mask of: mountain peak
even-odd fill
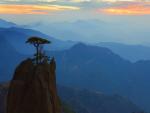
[[[88,45],[85,44],[81,42],[76,44],[71,48],[74,49],[82,49],[87,47]]]

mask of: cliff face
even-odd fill
[[[6,103],[7,93],[9,85],[10,84],[6,83],[4,84],[0,84],[0,113],[6,113]]]
[[[56,80],[55,75],[55,71],[56,65],[54,59],[51,60],[50,64],[46,63],[35,66],[32,62],[33,61],[29,59],[27,60],[22,62],[17,68],[14,74],[14,76],[10,84],[7,99],[7,113],[59,113],[61,112],[61,108],[60,101],[57,95]]]

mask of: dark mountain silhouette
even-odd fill
[[[131,60],[129,61],[135,62],[139,60],[150,60],[150,47],[146,46],[138,45],[130,45],[118,43],[108,42],[102,42],[95,45],[102,47],[106,47],[113,51],[115,53],[126,59]]]
[[[130,73],[127,71],[130,71],[132,65],[133,64],[128,61],[123,59],[119,56],[108,49],[95,46],[90,46],[80,43],[76,45],[69,50],[64,51],[60,52],[55,52],[55,55],[57,59],[59,64],[57,65],[61,68],[58,68],[58,72],[60,76],[61,72],[62,74],[59,79],[63,84],[69,84],[75,87],[76,87],[90,88],[94,90],[101,89],[106,89],[106,87],[109,92],[115,92],[115,88],[121,86],[118,84],[122,83],[122,84],[126,82],[126,78],[127,80],[129,79],[127,73]],[[106,83],[110,84],[106,86],[102,84],[106,84]]]
[[[111,51],[109,49],[95,46],[91,46],[80,43],[70,49],[65,51],[58,52],[54,52],[53,55],[57,57],[56,58],[58,62],[58,82],[64,85],[73,87],[78,88],[83,88],[92,90],[99,91],[109,94],[119,94],[128,97],[134,102],[143,107],[143,109],[149,110],[150,101],[148,101],[150,93],[150,90],[146,90],[150,87],[149,79],[150,79],[149,73],[150,73],[149,67],[150,69],[150,61],[140,61],[135,63],[131,63],[131,62],[120,57],[119,55],[115,54]]]
[[[99,92],[92,92],[87,90],[83,90],[71,88],[66,87],[62,86],[58,86],[58,91],[62,101],[63,101],[63,106],[65,110],[65,113],[90,113],[88,112],[97,113],[101,113],[99,112],[106,113],[127,113],[132,113],[133,111],[137,112],[141,111],[140,108],[139,108],[130,101],[129,100],[118,95],[112,95],[114,96],[104,94]],[[5,99],[7,92],[8,88],[8,84],[1,84],[0,87],[0,113],[4,113],[4,107]],[[76,112],[73,112],[74,111]]]

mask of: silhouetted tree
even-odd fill
[[[44,39],[39,37],[33,36],[35,37],[31,37],[25,42],[31,44],[36,48],[36,54],[35,55],[36,59],[36,63],[37,65],[40,61],[41,63],[42,56],[43,58],[42,50],[43,49],[41,49],[44,44],[50,44],[51,42],[46,39]]]

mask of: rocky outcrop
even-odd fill
[[[113,95],[107,95],[102,93],[85,90],[70,88],[62,86],[58,86],[57,88],[58,88],[59,95],[62,101],[62,108],[63,112],[61,113],[134,113],[145,113],[140,111],[142,111],[141,108],[138,107],[129,100],[126,98],[125,98],[118,95],[111,96]],[[6,113],[4,105],[5,105],[5,99],[9,85],[8,87],[8,84],[0,84],[0,113]]]
[[[55,61],[53,58],[50,63],[46,63],[35,65],[33,63],[31,59],[27,59],[27,60],[22,62],[17,68],[14,74],[14,76],[10,84],[10,85],[7,98],[7,113],[60,113],[61,111],[61,107],[59,98],[57,95],[56,81],[55,72],[56,66]]]

